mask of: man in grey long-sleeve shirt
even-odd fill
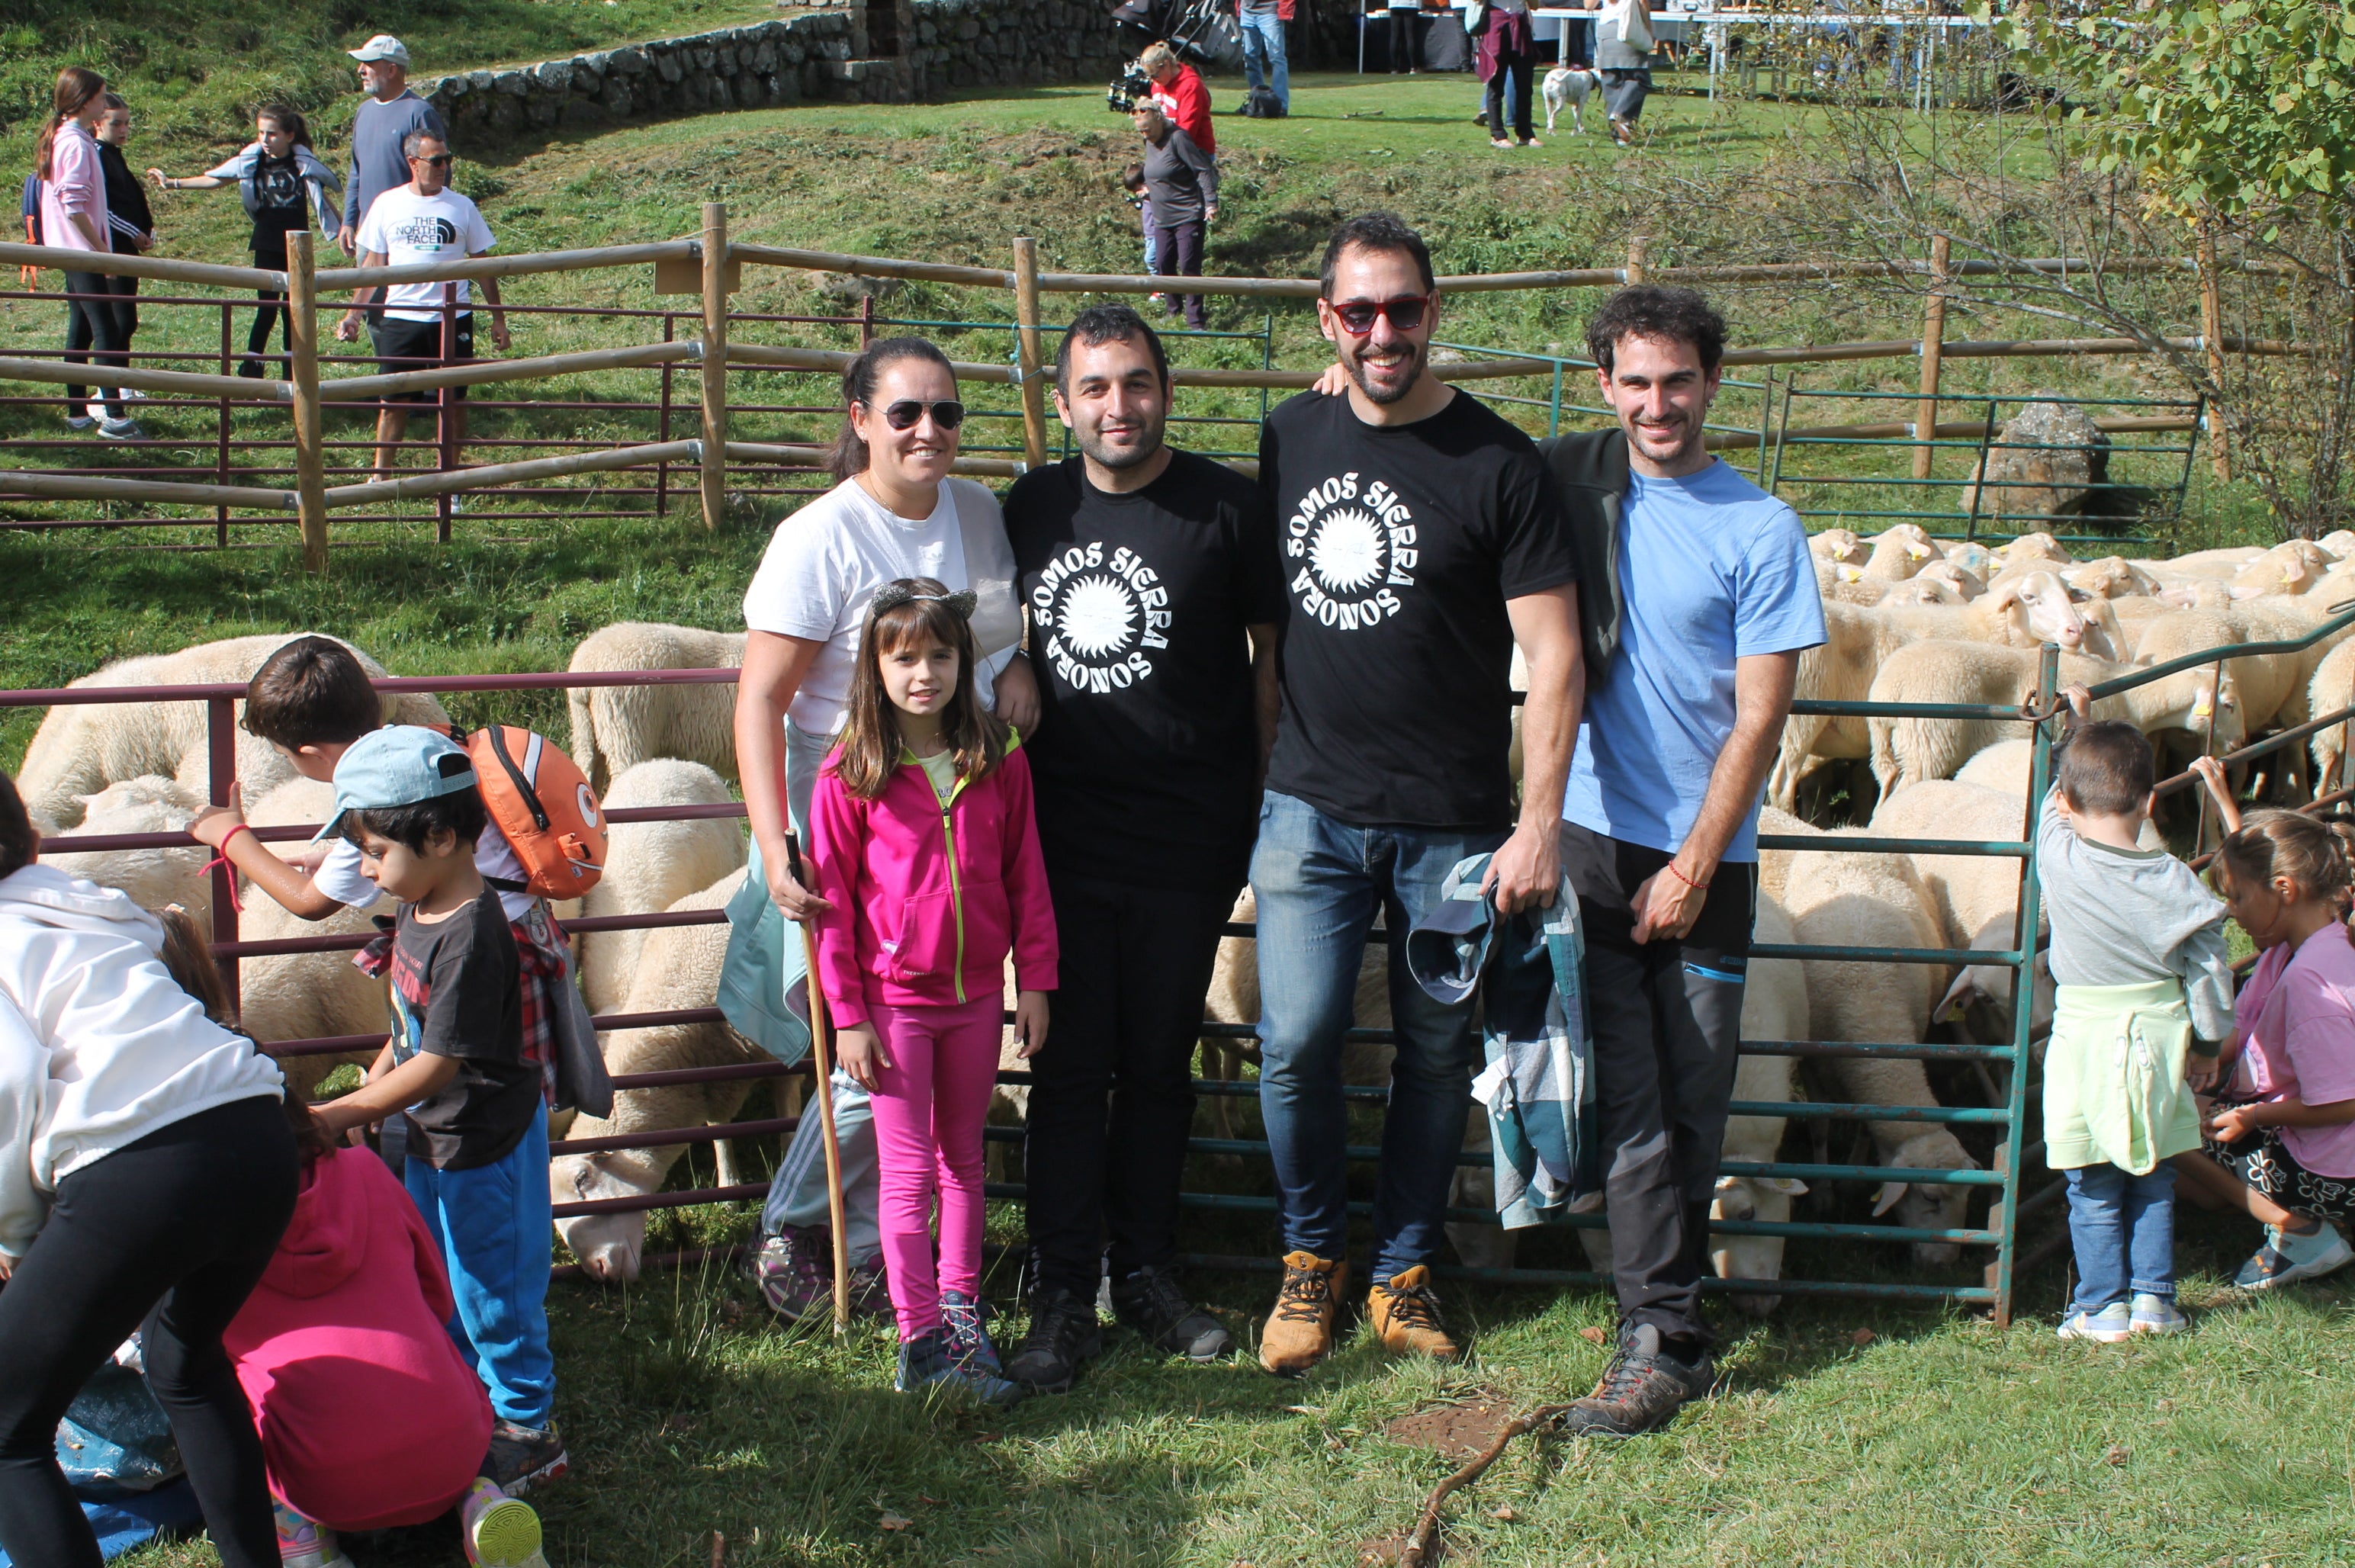
[[[1186,133],[1170,124],[1158,104],[1149,101],[1139,103],[1132,118],[1147,148],[1143,167],[1156,232],[1155,271],[1158,276],[1199,276],[1206,226],[1218,213],[1218,176],[1216,164]],[[1167,307],[1169,315],[1183,314],[1188,326],[1199,331],[1207,325],[1203,296],[1171,294]]]
[[[352,148],[346,182],[346,206],[336,242],[346,254],[352,254],[355,234],[370,204],[384,191],[409,185],[411,176],[402,141],[412,131],[423,130],[449,145],[442,120],[432,104],[408,90],[406,79],[410,57],[400,38],[381,34],[348,53],[358,62],[361,85],[369,95],[356,113],[352,132]]]

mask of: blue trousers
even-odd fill
[[[1347,1256],[1348,1124],[1342,1081],[1344,1034],[1350,1028],[1362,951],[1378,912],[1383,918],[1389,949],[1389,991],[1396,1041],[1373,1204],[1375,1276],[1384,1280],[1434,1257],[1441,1243],[1447,1192],[1465,1136],[1473,1052],[1471,1004],[1448,1007],[1431,998],[1409,976],[1403,952],[1407,931],[1436,906],[1444,878],[1460,859],[1498,848],[1505,832],[1350,826],[1298,799],[1270,791],[1264,795],[1251,879],[1257,901],[1262,1109],[1274,1162],[1283,1245],[1331,1260]]]
[[[2065,1170],[2071,1236],[2079,1278],[2072,1305],[2089,1314],[2128,1299],[2129,1294],[2148,1294],[2172,1300],[2176,1290],[2173,1249],[2173,1167],[2163,1160],[2148,1175],[2136,1176],[2106,1163]]]
[[[1275,11],[1253,12],[1247,8],[1241,13],[1241,37],[1248,89],[1254,91],[1266,84],[1289,113],[1289,81],[1284,24]]]
[[[544,1104],[536,1112],[531,1128],[509,1154],[485,1167],[447,1172],[413,1155],[405,1162],[404,1181],[445,1262],[457,1309],[447,1328],[461,1351],[474,1365],[500,1418],[534,1429],[549,1425],[556,1383],[545,1307],[550,1268],[551,1202],[548,1176],[548,1125]]]

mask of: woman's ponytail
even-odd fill
[[[858,434],[849,411],[853,406],[870,407],[879,373],[886,366],[902,359],[930,360],[954,378],[954,367],[944,354],[929,340],[916,336],[898,336],[879,340],[865,349],[845,371],[843,380],[844,423],[829,453],[828,468],[837,483],[849,480],[868,469],[869,454],[867,443]]]
[[[2240,828],[2226,838],[2217,854],[2236,882],[2246,880],[2263,884],[2286,877],[2308,897],[2323,899],[2344,914],[2355,894],[2355,827],[2343,821],[2324,821],[2291,811],[2274,809],[2250,813]]]
[[[37,138],[35,152],[35,176],[44,182],[49,181],[53,173],[53,151],[57,133],[68,121],[78,117],[91,102],[107,91],[105,80],[92,70],[79,66],[64,68],[59,73],[53,87],[53,109]]]

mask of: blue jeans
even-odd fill
[[[1289,86],[1284,23],[1274,10],[1255,13],[1245,7],[1241,16],[1241,36],[1248,90],[1255,91],[1265,84],[1289,113]]]
[[[1473,1052],[1471,1004],[1441,1005],[1412,982],[1402,955],[1406,933],[1436,906],[1443,880],[1460,859],[1499,847],[1505,832],[1349,826],[1301,800],[1270,791],[1263,799],[1251,879],[1257,902],[1262,1048],[1261,1104],[1275,1171],[1283,1245],[1331,1260],[1347,1256],[1348,1120],[1342,1089],[1342,1056],[1365,944],[1378,911],[1383,917],[1390,954],[1390,995],[1396,1041],[1373,1209],[1375,1276],[1383,1280],[1434,1258],[1440,1245],[1448,1189],[1465,1137]]]
[[[2065,1170],[2073,1248],[2080,1277],[2072,1306],[2089,1314],[2128,1299],[2129,1294],[2149,1294],[2171,1300],[2175,1295],[2173,1245],[2173,1167],[2163,1161],[2148,1174],[2137,1177],[2106,1163]]]
[[[403,1180],[446,1264],[456,1305],[447,1330],[487,1389],[498,1417],[534,1429],[548,1426],[556,1386],[544,1304],[550,1273],[551,1224],[547,1115],[544,1104],[536,1111],[531,1128],[510,1153],[487,1166],[455,1171],[440,1170],[420,1155],[406,1159]]]

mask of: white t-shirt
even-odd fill
[[[418,195],[412,184],[385,191],[374,200],[361,222],[356,242],[361,253],[382,252],[391,267],[453,261],[492,251],[496,240],[478,209],[469,198],[447,188],[429,197]],[[429,321],[439,319],[444,285],[439,282],[390,285],[384,293],[385,315],[398,319]],[[470,306],[471,284],[462,279],[455,283],[455,302],[462,314]]]
[[[341,837],[331,841],[326,858],[311,878],[314,890],[351,908],[368,909],[381,896],[379,889],[361,871],[362,854],[357,846]],[[487,823],[476,843],[474,856],[477,870],[485,878],[522,882],[526,877],[525,869],[497,827]],[[533,893],[496,889],[503,911],[511,922],[524,919],[537,901]]]
[[[972,586],[958,522],[959,509],[974,508],[1002,534],[997,500],[987,488],[971,480],[953,477],[943,481],[934,512],[921,521],[899,517],[854,480],[846,481],[780,523],[745,595],[745,620],[750,630],[824,642],[790,705],[789,719],[800,730],[821,738],[837,732],[842,722],[868,608],[876,591],[896,579],[930,576],[955,591]],[[994,699],[994,679],[1017,650],[1008,648],[983,660],[975,674],[979,699],[986,707]]]

